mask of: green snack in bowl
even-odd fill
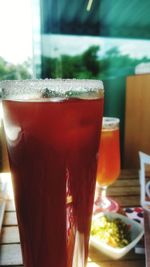
[[[91,228],[91,235],[96,236],[100,239],[100,241],[104,242],[109,245],[113,247],[116,247],[121,248],[127,246],[131,241],[131,237],[130,226],[125,223],[119,218],[109,218],[109,217],[105,215],[100,217],[99,220],[93,220]]]

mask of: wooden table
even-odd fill
[[[2,233],[0,244],[0,266],[12,266],[16,267],[23,266],[20,246],[20,242],[16,216],[15,209],[12,199],[7,204],[4,220],[3,224]],[[130,171],[125,170],[121,172],[120,179],[109,188],[108,193],[113,199],[117,200],[121,208],[126,207],[134,207],[140,205],[140,191],[139,184],[138,171],[134,170]],[[89,257],[87,267],[143,267],[147,266],[145,262],[145,254],[135,254],[134,249],[128,253],[125,257],[120,260],[115,261],[103,255],[91,246],[89,252]]]

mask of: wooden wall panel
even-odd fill
[[[139,161],[138,150],[142,151],[150,155],[150,74],[145,74],[143,75],[139,75],[131,76],[127,77],[126,86],[125,114],[125,124],[124,157],[123,164],[125,168],[139,168]]]

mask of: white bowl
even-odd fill
[[[108,212],[104,212],[106,213],[101,213],[94,216],[93,215],[93,220],[99,220],[100,217],[105,215],[109,217],[107,218],[119,218],[128,225],[130,225],[131,237],[131,242],[126,246],[122,248],[115,248],[107,244],[102,241],[95,235],[91,235],[90,238],[90,244],[103,253],[111,258],[115,259],[116,260],[122,257],[130,251],[137,243],[142,237],[144,233],[144,229],[142,225],[135,221],[131,219],[126,216],[122,215],[118,213]]]

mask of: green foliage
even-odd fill
[[[99,51],[99,47],[97,46],[92,46],[86,51],[81,55],[71,56],[67,55],[63,55],[59,58],[53,58],[43,57],[42,60],[42,78],[50,78],[48,77],[55,78],[79,78],[77,79],[84,78],[94,78],[98,77],[100,68],[100,66],[97,54]]]
[[[121,76],[131,75],[134,73],[135,65],[136,67],[139,63],[150,62],[150,59],[145,57],[141,59],[132,58],[128,55],[121,55],[117,47],[114,47],[107,51],[104,56],[99,56],[100,48],[99,46],[91,46],[85,51],[81,54],[75,55],[76,56],[63,55],[58,58],[48,57],[42,57],[42,78],[67,78],[90,79],[100,79],[104,80],[110,78]],[[7,79],[13,80],[16,79],[27,79],[31,78],[30,70],[32,62],[28,61],[18,65],[11,64],[6,61],[0,56],[0,80]]]
[[[93,77],[97,77],[97,74],[98,76],[100,70],[100,66],[97,54],[98,54],[99,50],[99,46],[91,46],[88,50],[84,52],[82,57],[83,59],[83,63],[86,69],[90,72]]]
[[[31,65],[30,61],[24,62],[23,64],[19,64],[17,65],[11,64],[6,61],[1,57],[0,58],[0,80],[10,80],[23,79],[27,79],[31,78],[31,76],[30,71],[29,71],[31,67],[29,66]]]
[[[63,55],[59,58],[46,57],[42,57],[42,78],[75,78],[82,79],[87,78],[92,79],[100,79],[104,80],[109,78],[126,75],[132,75],[134,72],[135,66],[141,63],[150,61],[150,59],[145,57],[141,59],[132,58],[128,55],[121,55],[117,47],[113,47],[113,48],[106,52],[104,56],[99,57],[100,47],[98,46],[91,46],[83,53],[75,56]]]
[[[106,52],[105,57],[104,57],[101,59],[100,60],[101,71],[99,77],[101,79],[106,79],[115,77],[120,76],[125,76],[134,74],[135,67],[139,64],[141,63],[145,63],[150,61],[150,59],[145,57],[141,59],[133,58],[132,58],[128,55],[121,55],[117,47],[114,47]]]

